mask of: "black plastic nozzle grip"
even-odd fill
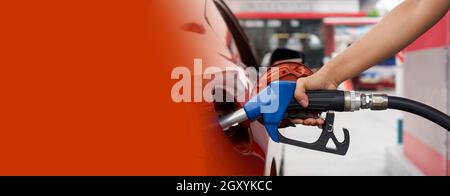
[[[334,111],[341,112],[345,111],[345,95],[344,91],[332,90],[319,90],[315,91],[305,91],[309,99],[309,105],[307,109],[302,106],[294,99],[291,103],[288,108],[288,112],[291,111],[306,111],[319,112]]]

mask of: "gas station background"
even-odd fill
[[[228,0],[227,2],[237,17],[248,36],[260,63],[267,66],[269,53],[277,48],[286,48],[300,51],[306,54],[306,64],[317,70],[325,63],[369,31],[382,17],[386,13],[401,1],[353,0]],[[450,113],[449,79],[450,75],[450,52],[447,48],[450,44],[450,13],[436,25],[436,26],[406,49],[395,56],[382,62],[350,81],[345,82],[342,88],[347,89],[385,91],[424,102],[445,112]],[[396,175],[450,175],[450,137],[445,130],[423,119],[407,114],[400,114],[396,115],[397,139],[398,145],[385,146],[386,151],[385,156],[387,174]]]

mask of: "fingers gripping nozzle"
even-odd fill
[[[383,94],[366,94],[358,92],[349,91],[327,90],[320,90],[316,91],[307,91],[306,93],[309,99],[309,105],[306,109],[302,106],[295,100],[292,101],[287,111],[297,110],[295,111],[312,111],[325,112],[329,111],[346,112],[351,112],[358,111],[363,109],[380,110],[384,110],[388,109],[388,96]]]

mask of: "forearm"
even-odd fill
[[[333,84],[338,84],[355,76],[379,62],[388,58],[394,55],[405,47],[411,43],[435,24],[446,14],[450,7],[450,0],[407,0],[393,10],[366,35],[324,66],[317,74],[329,78]]]

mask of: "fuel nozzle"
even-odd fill
[[[350,141],[349,131],[343,128],[344,137],[344,141],[339,142],[334,133],[334,113],[329,111],[350,111],[360,109],[362,105],[367,105],[355,100],[374,100],[365,98],[361,99],[362,95],[357,96],[357,93],[349,93],[342,91],[309,91],[308,93],[310,100],[309,108],[303,108],[294,98],[294,94],[296,82],[277,81],[271,83],[269,86],[245,104],[243,108],[219,119],[219,124],[225,131],[231,127],[248,120],[253,121],[258,119],[262,119],[265,128],[272,141],[309,149],[319,151],[341,155],[346,155]],[[326,122],[322,129],[322,133],[319,139],[313,143],[308,143],[286,137],[278,130],[281,122],[286,118],[290,118],[289,114],[289,110],[302,110],[306,113],[313,112],[327,112]],[[269,106],[273,106],[277,106],[275,111],[265,110]],[[329,141],[333,141],[335,148],[331,148],[327,146]]]
[[[287,117],[290,118],[305,118],[305,113],[318,112],[326,112],[330,111],[343,112],[353,112],[366,109],[375,110],[384,110],[388,109],[388,96],[384,94],[379,94],[365,93],[350,91],[326,90],[319,90],[315,91],[307,91],[306,93],[309,98],[309,104],[307,108],[302,107],[294,98],[286,109]],[[240,123],[249,119],[248,115],[248,111],[258,111],[254,105],[261,105],[257,100],[245,105],[246,107],[220,119],[220,125],[226,130],[230,127],[238,123]],[[251,120],[255,120],[262,113],[255,113]],[[286,96],[287,92],[280,94]],[[287,82],[282,84],[288,84]],[[293,95],[287,95],[288,97]],[[279,111],[280,113],[285,111]]]
[[[237,124],[248,120],[253,121],[262,118],[267,132],[270,137],[274,142],[287,144],[308,149],[342,155],[346,155],[350,141],[349,131],[343,128],[344,136],[344,141],[339,142],[334,134],[334,113],[329,111],[345,112],[365,109],[380,110],[387,109],[387,95],[367,94],[356,92],[352,92],[332,90],[306,91],[309,98],[309,105],[306,109],[295,100],[294,95],[296,84],[295,82],[278,81],[272,83],[265,89],[245,104],[243,108],[219,119],[220,126],[225,130]],[[322,133],[319,139],[313,143],[308,143],[291,139],[286,137],[278,131],[279,126],[283,119],[303,118],[305,114],[317,112],[327,112],[326,122],[322,129]],[[263,110],[264,107],[272,105],[272,103],[278,103],[278,109],[274,111]],[[326,145],[331,139],[337,148],[330,148]],[[293,117],[291,114],[297,115]]]
[[[306,93],[309,98],[309,104],[307,108],[302,107],[296,100],[292,101],[287,111],[295,111],[324,112],[328,111],[347,112],[351,112],[358,111],[363,109],[378,110],[386,110],[388,107],[388,96],[384,94],[377,94],[365,93],[350,91],[326,90],[321,90],[317,91],[307,91]]]

